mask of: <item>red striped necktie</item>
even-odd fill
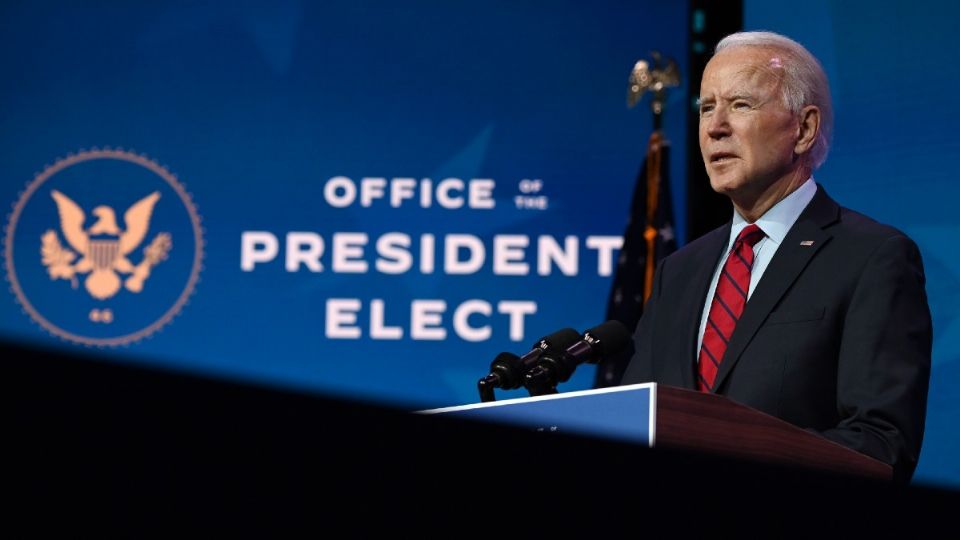
[[[721,272],[709,313],[703,336],[699,359],[698,391],[708,392],[712,389],[730,339],[746,303],[754,257],[753,246],[765,237],[765,233],[756,225],[752,224],[743,229],[738,236]]]

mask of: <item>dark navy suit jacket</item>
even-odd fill
[[[746,305],[721,362],[713,392],[818,433],[831,440],[892,465],[897,481],[910,480],[918,458],[924,429],[932,343],[932,327],[920,252],[914,242],[897,230],[837,205],[818,185],[818,191],[784,239]],[[728,243],[731,223],[696,240],[662,261],[656,271],[654,288],[634,337],[636,351],[620,384],[651,382],[695,389],[698,329],[710,281]]]

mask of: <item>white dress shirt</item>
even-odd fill
[[[754,260],[749,287],[747,294],[748,301],[760,280],[765,270],[789,231],[814,196],[817,190],[816,182],[811,177],[792,193],[765,212],[755,223],[767,235],[753,246]],[[720,260],[714,274],[704,303],[698,335],[697,354],[699,355],[705,329],[718,282],[724,265],[736,239],[740,233],[749,223],[734,209],[733,220],[725,256]]]

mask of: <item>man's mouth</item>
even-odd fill
[[[710,154],[709,159],[711,164],[719,163],[723,163],[731,160],[737,157],[735,154],[727,152],[718,152]]]

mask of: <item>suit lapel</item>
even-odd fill
[[[839,218],[839,206],[819,187],[814,197],[785,237],[746,305],[728,345],[714,383],[714,390],[720,388],[767,317],[811,260],[832,237],[824,228]]]
[[[729,221],[725,226],[712,232],[697,257],[701,262],[696,265],[695,270],[683,280],[688,284],[685,297],[677,305],[693,307],[685,315],[678,326],[685,341],[679,364],[681,380],[684,388],[695,389],[698,354],[697,345],[703,308],[712,278],[717,266],[724,255],[729,240],[731,223]]]

